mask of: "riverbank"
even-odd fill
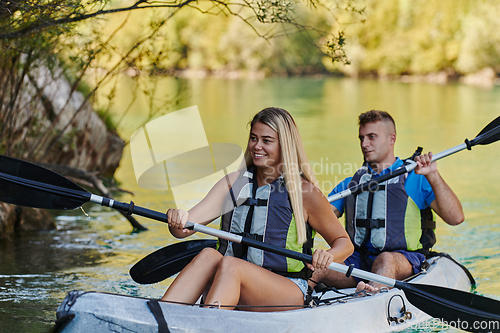
[[[465,75],[458,73],[452,69],[448,69],[433,73],[423,75],[419,74],[386,75],[375,72],[371,72],[355,74],[351,74],[340,72],[328,72],[326,71],[299,75],[275,74],[269,74],[264,71],[224,70],[218,70],[214,71],[206,69],[157,69],[151,74],[159,76],[172,76],[187,79],[202,79],[210,77],[213,78],[237,80],[240,79],[261,80],[269,77],[315,77],[319,78],[330,77],[342,77],[360,79],[370,79],[382,81],[396,81],[404,83],[415,83],[446,84],[455,83],[491,88],[495,86],[500,86],[500,72],[496,72],[493,68],[487,67],[475,73]],[[131,77],[137,76],[141,73],[132,69],[126,72]]]
[[[65,166],[69,169],[80,170],[90,173],[95,177],[112,178],[120,163],[124,142],[115,131],[109,129],[101,117],[96,113],[87,97],[75,89],[75,85],[70,84],[62,68],[55,65],[51,68],[43,63],[38,63],[25,78],[14,70],[9,78],[2,76],[4,84],[0,90],[4,92],[0,101],[0,118],[2,122],[0,140],[0,153],[6,156],[34,162],[38,164]],[[0,208],[0,239],[9,239],[17,232],[50,230],[55,228],[55,223],[44,211],[1,203]],[[15,80],[21,83],[14,84]]]

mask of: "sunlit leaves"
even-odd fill
[[[337,36],[332,36],[332,38],[326,42],[325,47],[329,56],[334,62],[336,61],[344,64],[349,65],[350,63],[345,52],[344,46],[345,46],[346,39],[343,31],[339,31]]]
[[[293,6],[292,2],[288,1],[273,0],[269,1],[257,1],[255,4],[254,10],[257,18],[259,22],[266,23],[281,23],[285,22],[288,23],[292,22],[292,16],[294,12]]]

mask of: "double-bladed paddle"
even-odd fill
[[[8,203],[32,207],[51,209],[74,209],[87,202],[93,202],[132,214],[136,214],[163,222],[167,222],[166,214],[137,206],[133,202],[125,203],[92,194],[64,177],[58,174],[34,164],[24,161],[0,155],[0,200]],[[360,270],[355,269],[350,273],[355,276],[398,288],[404,291],[411,303],[430,315],[436,318],[450,322],[458,320],[469,323],[469,327],[473,327],[476,322],[500,322],[500,302],[483,296],[442,287],[406,283]],[[190,222],[185,226],[193,230],[282,255],[306,262],[312,263],[312,257],[307,255],[278,247],[262,242]],[[500,116],[483,129],[475,139],[453,148],[447,153],[443,152],[441,158],[478,144],[483,145],[498,141],[500,137]],[[347,274],[348,267],[340,264],[332,263],[329,268]]]

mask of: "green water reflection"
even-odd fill
[[[328,78],[279,78],[262,80],[180,79],[162,78],[158,80],[157,99],[166,94],[172,95],[181,83],[189,88],[183,101],[168,112],[194,105],[198,106],[208,141],[234,143],[245,147],[248,134],[247,123],[256,112],[267,106],[278,106],[291,111],[298,125],[309,158],[317,175],[321,189],[326,193],[339,181],[352,174],[362,161],[357,138],[357,115],[365,110],[378,109],[389,111],[395,118],[397,125],[396,153],[402,157],[409,157],[419,145],[436,153],[460,144],[467,138],[472,139],[488,123],[500,114],[500,87],[488,89],[459,85],[439,85]],[[78,212],[57,221],[61,231],[32,236],[3,245],[0,263],[0,319],[15,327],[9,332],[25,332],[27,326],[47,327],[54,318],[55,309],[67,291],[74,289],[107,291],[158,298],[171,281],[149,286],[136,285],[127,274],[133,264],[152,251],[177,241],[170,236],[164,223],[138,218],[150,231],[135,234],[131,232],[127,221],[119,214],[99,207],[86,207],[92,217],[90,221]],[[459,227],[450,227],[440,221],[437,228],[438,238],[436,250],[448,252],[467,266],[478,281],[477,292],[500,300],[500,245],[498,241],[500,229],[497,219],[500,201],[500,176],[496,169],[500,156],[500,144],[496,143],[453,155],[438,162],[440,172],[461,199],[467,220]],[[187,193],[175,198],[169,192],[144,190],[137,186],[128,147],[116,176],[124,188],[133,191],[135,196],[124,195],[119,199],[157,210],[165,210],[182,200],[194,203],[203,191],[209,189],[212,183],[200,181],[198,194]],[[147,98],[138,96],[135,105],[121,123],[120,135],[127,140],[148,115]],[[116,93],[121,104],[115,105],[116,120],[132,98],[133,81],[125,77]]]

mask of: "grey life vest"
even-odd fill
[[[295,251],[311,254],[313,243],[313,232],[307,223],[307,241],[303,244],[298,244],[295,219],[288,193],[283,176],[279,177],[270,184],[258,187],[253,167],[239,175],[226,199],[224,211],[229,211],[222,216],[220,229]],[[220,238],[218,250],[223,254],[243,258],[253,263],[285,276],[307,278],[310,273],[306,266],[300,261],[255,248],[243,246]],[[236,207],[231,210],[227,207]]]
[[[435,243],[435,221],[430,207],[421,211],[413,200],[407,195],[404,185],[406,178],[406,173],[379,184],[376,188],[356,195],[351,195],[345,199],[346,229],[356,248],[363,247],[369,241],[374,247],[380,251],[404,250],[415,251],[419,250],[428,251]],[[365,165],[357,171],[350,182],[349,187],[371,180],[373,176],[370,172],[368,166]]]

